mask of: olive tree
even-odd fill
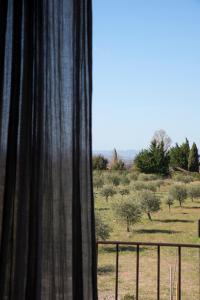
[[[168,205],[169,209],[170,212],[171,208],[171,207],[174,203],[174,199],[169,193],[165,201],[166,205]]]
[[[130,226],[135,224],[139,222],[141,219],[142,214],[141,209],[139,205],[135,200],[131,198],[128,198],[122,201],[119,201],[113,205],[113,209],[117,217],[118,217],[124,221],[126,222],[127,228],[127,232],[130,232]]]
[[[177,184],[175,185],[174,185],[170,188],[169,193],[170,197],[174,198],[173,199],[178,201],[180,205],[180,208],[186,199],[187,197],[187,190],[185,186],[181,184]]]
[[[116,192],[113,188],[112,186],[104,186],[101,191],[101,195],[106,198],[106,200],[107,202],[109,197],[113,197],[116,193]]]
[[[142,191],[138,193],[138,199],[141,206],[142,211],[147,214],[148,217],[151,222],[152,220],[151,214],[160,210],[160,206],[161,202],[159,197],[158,197],[153,193],[149,191]]]
[[[102,217],[99,213],[96,213],[95,216],[95,222],[96,238],[98,240],[105,240],[109,238],[110,236],[111,231],[112,231],[110,226],[106,223],[105,222]]]
[[[192,200],[193,203],[194,199],[196,199],[200,197],[200,186],[198,185],[189,185],[187,189],[188,198],[189,196]]]

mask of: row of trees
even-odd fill
[[[165,175],[169,174],[170,167],[183,169],[187,171],[194,172],[199,172],[199,158],[198,149],[196,143],[193,143],[191,149],[187,137],[184,143],[180,144],[176,143],[174,147],[171,147],[171,140],[164,130],[160,130],[155,132],[155,133],[148,149],[145,149],[139,152],[135,159],[134,158],[133,166],[136,166],[141,172],[149,174],[161,174]],[[112,158],[110,162],[102,155],[98,155],[93,157],[93,170],[104,170],[108,169],[115,170],[123,170],[126,168],[123,160],[119,158],[116,149],[114,149]]]
[[[187,198],[191,198],[192,202],[195,199],[199,199],[200,197],[200,185],[187,185],[189,186],[182,184],[175,184],[170,187],[168,195],[166,202],[167,205],[169,205],[169,208],[173,205],[175,200],[179,201],[180,208]],[[105,185],[107,186],[102,187],[100,194],[108,202],[109,196],[111,199],[114,195],[119,194],[120,194],[122,198],[130,194],[130,189],[126,187],[123,187],[119,189],[117,189],[111,186]],[[149,193],[153,192],[154,194],[156,191],[158,187],[159,189],[159,185],[153,185],[152,183],[144,184],[140,186],[134,186],[134,192],[139,192],[143,191]],[[173,203],[172,202],[173,199]]]
[[[187,137],[185,142],[180,145],[178,143],[173,147],[170,148],[170,142],[169,144],[170,139],[165,132],[162,130],[155,133],[154,137],[150,145],[149,149],[142,150],[136,157],[134,161],[135,165],[141,172],[148,173],[157,173],[165,175],[169,174],[170,167],[173,168],[178,168],[183,169],[186,171],[195,172],[199,172],[199,159],[198,148],[194,142],[191,149]]]
[[[180,145],[179,146],[177,142],[176,145],[170,149],[169,153],[170,157],[170,165],[173,167],[179,167],[185,170],[187,170],[191,172],[199,172],[199,158],[198,149],[195,142],[190,149],[189,141],[186,137],[186,141]]]

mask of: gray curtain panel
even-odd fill
[[[97,299],[96,278],[96,262],[93,207],[91,152],[91,103],[92,81],[92,15],[91,0],[0,0],[0,300],[93,300]]]

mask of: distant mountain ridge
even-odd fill
[[[117,150],[117,153],[119,157],[120,158],[125,161],[132,161],[135,157],[139,151],[134,149],[131,149],[127,150]],[[93,153],[93,155],[97,155],[101,154],[102,155],[109,160],[111,159],[113,154],[113,150],[94,150]]]

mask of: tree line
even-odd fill
[[[138,169],[140,172],[148,174],[157,174],[168,175],[171,169],[181,169],[184,171],[195,172],[199,172],[199,155],[197,146],[194,141],[191,147],[190,146],[188,138],[181,144],[176,143],[175,146],[171,147],[171,140],[164,130],[156,131],[148,149],[144,149],[139,152],[135,158],[133,162],[132,167]],[[124,170],[126,167],[124,162],[118,157],[116,149],[114,149],[112,160],[109,162],[106,158],[101,155],[95,156],[93,158],[93,169],[98,170],[104,170],[108,169],[115,170]]]

